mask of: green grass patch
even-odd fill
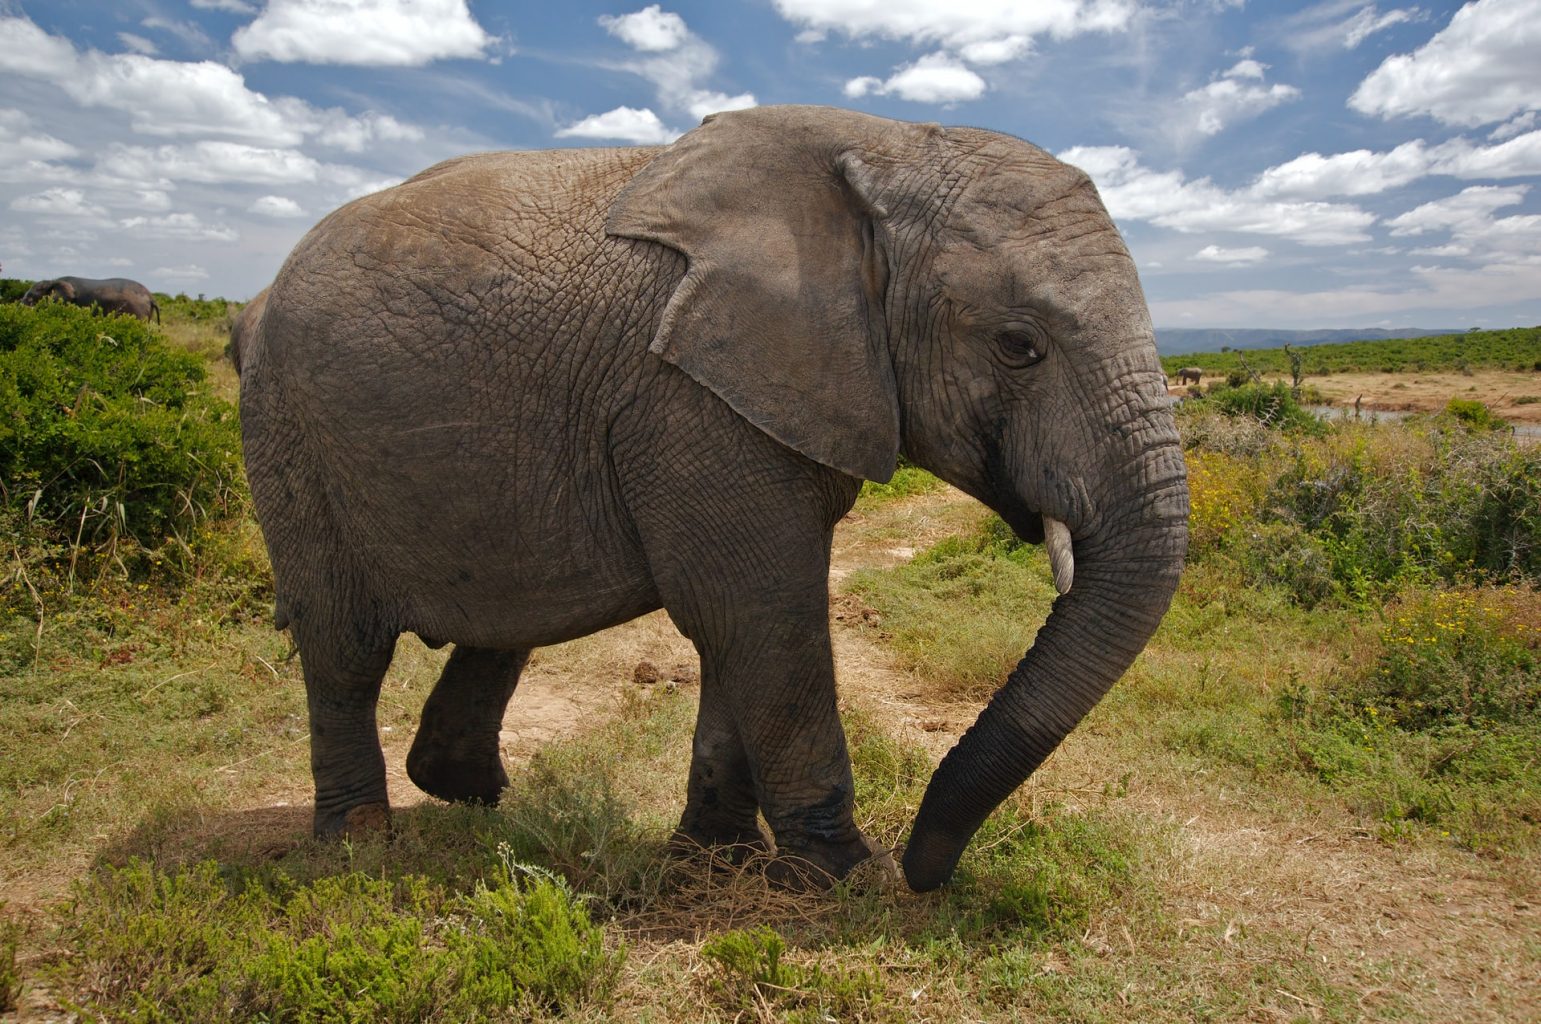
[[[894,500],[935,491],[944,486],[941,480],[923,469],[902,462],[888,483],[864,482],[856,506],[857,511],[865,511]]]
[[[622,948],[607,949],[603,929],[593,923],[583,902],[557,877],[505,860],[501,870],[463,895],[418,875],[385,880],[356,872],[300,884],[281,872],[227,871],[210,861],[168,874],[143,861],[99,872],[78,889],[63,933],[71,952],[61,972],[84,987],[77,999],[81,1011],[127,1021],[204,1021],[219,1019],[422,1021],[509,1018],[524,1012],[566,1009],[605,999],[625,957]]]
[[[946,538],[905,564],[885,570],[866,570],[853,574],[846,587],[880,610],[884,629],[906,664],[948,692],[961,696],[977,697],[990,694],[1025,651],[1047,613],[1055,592],[1047,559],[1040,547],[1022,544],[998,517],[991,517],[971,535]]]

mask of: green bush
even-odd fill
[[[1469,429],[1481,431],[1506,430],[1510,428],[1507,422],[1493,414],[1483,402],[1471,399],[1451,398],[1447,403],[1444,410],[1445,414],[1453,418]]]
[[[173,296],[163,293],[155,293],[155,299],[160,308],[163,319],[172,319],[202,321],[226,321],[231,315],[231,303],[226,299],[217,297],[212,299],[192,298],[183,293],[179,293]]]
[[[0,279],[0,303],[13,303],[21,299],[30,288],[34,282],[30,280],[16,279]]]
[[[1393,612],[1381,635],[1383,651],[1359,692],[1364,702],[1379,709],[1400,727],[1417,730],[1459,725],[1485,728],[1496,724],[1541,725],[1541,637],[1525,623],[1513,619],[1502,606],[1480,592],[1461,590],[1421,594]]]
[[[744,1013],[755,1013],[765,1006],[779,1011],[778,1018],[793,1021],[860,1020],[884,1015],[883,985],[877,973],[866,969],[826,968],[821,965],[804,966],[785,961],[786,943],[776,931],[763,925],[755,929],[730,931],[705,942],[701,954],[715,970],[708,980],[708,988],[728,1007]]]
[[[60,970],[84,985],[86,1015],[126,1021],[204,1021],[223,1018],[298,1021],[378,1021],[467,1020],[566,1010],[609,995],[625,953],[605,951],[603,930],[592,922],[581,901],[558,878],[505,861],[502,870],[464,896],[416,875],[389,881],[355,872],[298,885],[284,875],[224,874],[213,861],[169,874],[138,860],[121,869],[106,869],[81,887],[64,923],[70,954]]]
[[[1206,396],[1206,400],[1228,416],[1247,416],[1269,427],[1295,433],[1320,434],[1326,429],[1319,419],[1301,406],[1287,385],[1281,382],[1270,384],[1246,384],[1215,389]]]
[[[127,316],[96,317],[88,310],[56,302],[38,306],[0,305],[0,500],[72,543],[99,544],[127,537],[151,549],[174,537],[185,537],[198,522],[227,512],[240,480],[239,429],[234,406],[209,394],[202,360],[166,346],[150,326]]]

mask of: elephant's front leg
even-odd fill
[[[453,802],[496,804],[508,778],[500,757],[499,738],[504,713],[529,654],[529,650],[503,651],[457,646],[448,660],[438,682],[425,703],[419,728],[407,759],[407,772],[414,784],[431,795]]]
[[[854,785],[844,731],[838,714],[825,585],[815,593],[785,599],[746,614],[717,646],[703,642],[703,662],[718,666],[727,703],[734,715],[758,803],[774,835],[778,855],[771,872],[781,880],[797,886],[822,886],[845,876],[854,866],[881,853],[855,825],[853,814]]]

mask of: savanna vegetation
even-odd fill
[[[1191,562],[1169,616],[1136,666],[1038,774],[985,823],[949,888],[919,897],[860,873],[825,896],[773,891],[755,868],[664,855],[680,803],[695,703],[688,671],[642,673],[634,649],[604,635],[539,652],[529,674],[581,678],[607,708],[546,743],[509,742],[518,762],[500,808],[463,808],[401,798],[391,839],[312,843],[304,697],[296,658],[268,621],[272,583],[240,475],[231,370],[221,360],[228,306],[163,303],[163,329],[56,305],[0,308],[0,526],[5,558],[0,620],[0,1013],[133,1021],[793,1020],[1418,1021],[1536,1019],[1541,879],[1541,449],[1487,428],[1471,407],[1398,425],[1318,424],[1281,388],[1232,389],[1181,409],[1192,491]],[[1046,559],[977,506],[912,466],[885,487],[869,486],[837,539],[834,591],[845,712],[864,830],[900,845],[937,758],[1025,648],[1055,594]],[[381,698],[381,736],[396,769],[444,655],[404,639]]]
[[[1325,376],[1337,373],[1463,370],[1488,367],[1528,371],[1541,370],[1541,325],[1531,327],[1470,331],[1462,333],[1417,338],[1354,342],[1291,347],[1291,351],[1300,356],[1305,375]],[[1289,375],[1291,368],[1289,353],[1283,347],[1198,353],[1163,357],[1162,364],[1170,378],[1180,367],[1197,366],[1208,376],[1224,377],[1234,371],[1251,370],[1264,375]]]

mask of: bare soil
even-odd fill
[[[1488,370],[1476,370],[1468,375],[1455,371],[1432,373],[1349,373],[1307,378],[1305,383],[1321,392],[1332,405],[1350,410],[1359,399],[1363,411],[1439,412],[1451,398],[1475,399],[1484,402],[1495,414],[1512,423],[1541,424],[1541,373]]]

